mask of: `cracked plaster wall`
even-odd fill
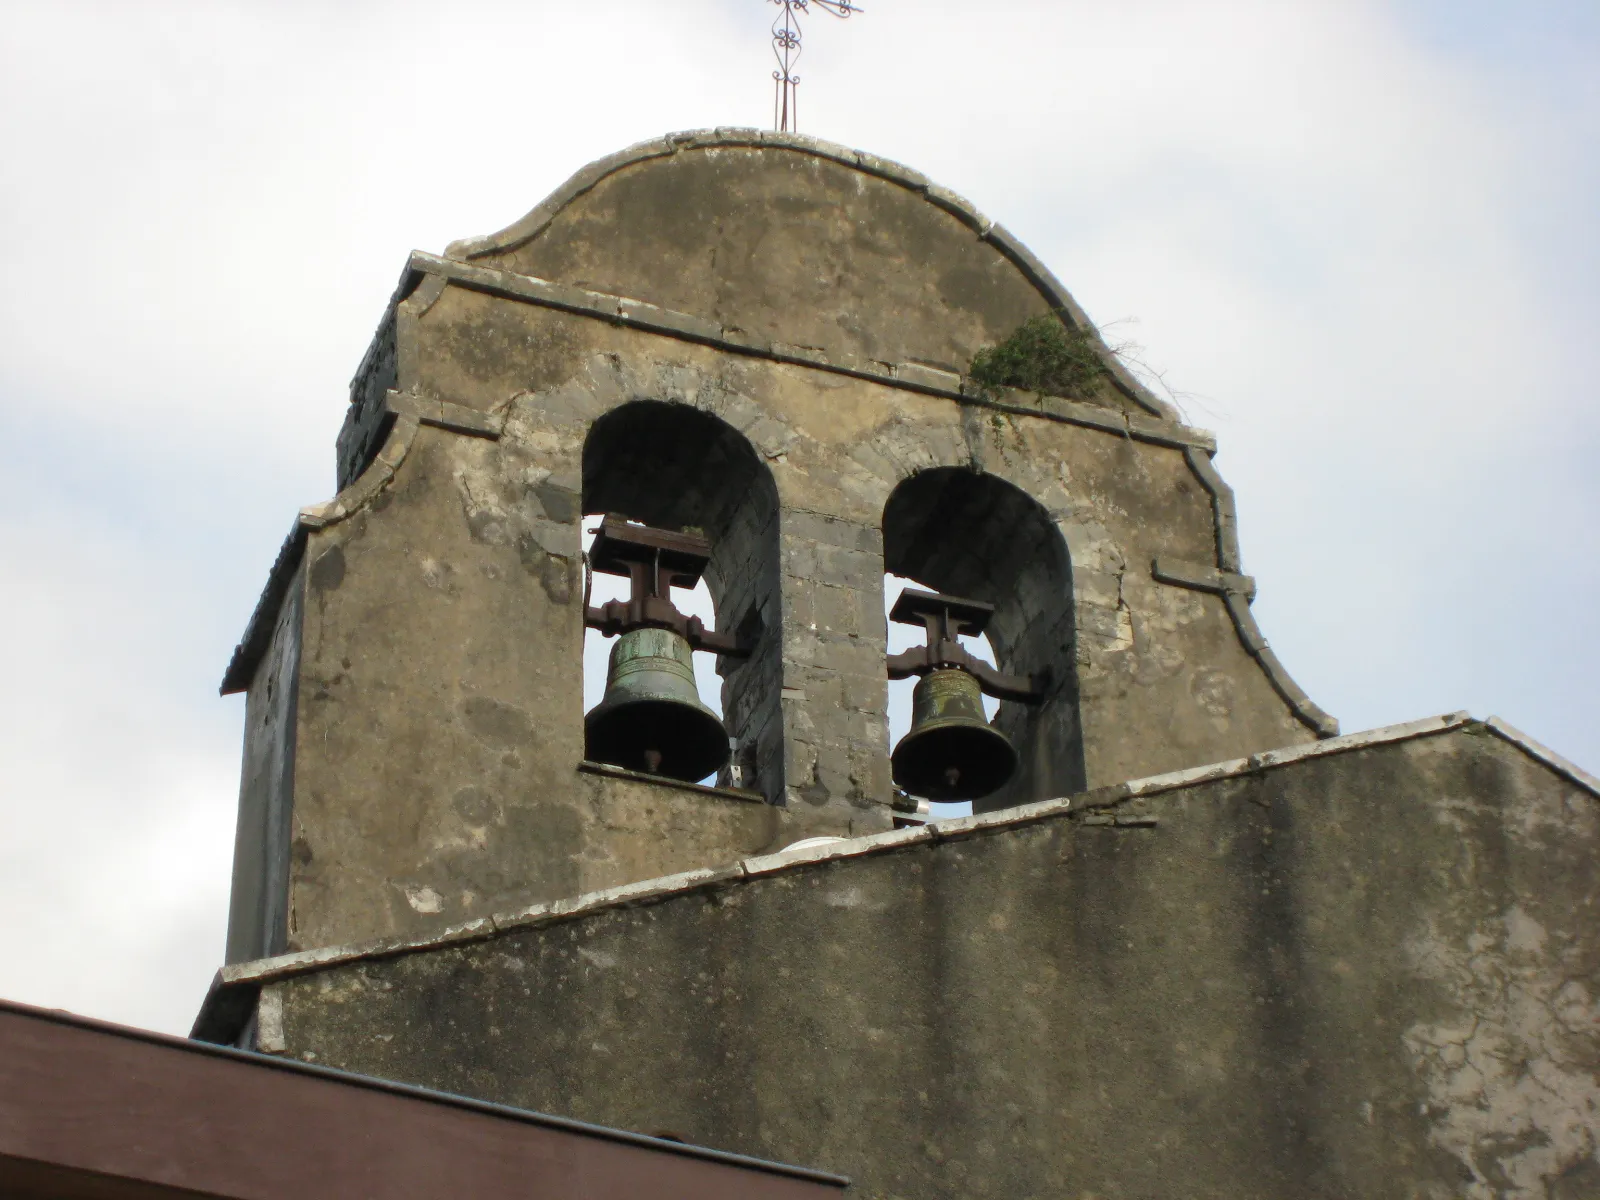
[[[1428,1122],[1430,1143],[1460,1164],[1460,1189],[1434,1193],[1483,1200],[1517,1197],[1586,1200],[1600,1196],[1600,1093],[1600,956],[1595,945],[1596,897],[1590,876],[1600,825],[1592,799],[1551,790],[1530,796],[1505,819],[1492,798],[1452,792],[1430,797],[1427,806],[1440,831],[1458,841],[1450,872],[1475,894],[1476,903],[1437,907],[1420,916],[1405,946],[1409,969],[1437,987],[1440,1010],[1410,1025],[1403,1036],[1415,1070],[1427,1086],[1418,1111]],[[1485,846],[1484,827],[1495,828],[1499,838]],[[1538,863],[1545,879],[1529,869]]]
[[[334,1066],[633,1129],[668,1128],[699,1144],[846,1172],[866,1200],[1004,1197],[1383,1200],[1596,1200],[1595,1122],[1600,1096],[1600,1026],[1593,1002],[1600,952],[1600,829],[1595,796],[1475,724],[1434,735],[1362,747],[1113,803],[1121,824],[1084,803],[1048,820],[770,872],[456,945],[358,961],[269,985],[283,1016],[283,1052]]]

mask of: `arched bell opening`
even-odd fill
[[[587,714],[605,699],[611,654],[618,640],[586,627],[583,650],[583,706]],[[692,656],[692,673],[697,697],[719,718],[723,718],[722,682],[718,674],[716,656],[698,652]],[[707,628],[716,629],[716,606],[703,576],[692,589],[674,589],[673,602],[685,615],[699,618]],[[609,601],[626,601],[632,586],[627,578],[602,572],[589,574],[588,605],[599,606]],[[584,513],[582,521],[583,541],[586,559],[592,550],[602,522],[607,513]],[[720,773],[714,771],[696,782],[718,783]],[[739,772],[733,771],[725,782],[737,782]]]
[[[994,606],[985,631],[999,672],[1042,682],[1038,704],[1002,699],[993,711],[993,725],[1014,747],[1019,765],[1007,784],[973,802],[974,811],[983,812],[1084,790],[1085,780],[1075,655],[1075,622],[1070,559],[1065,540],[1042,504],[996,476],[961,468],[939,468],[922,471],[898,485],[884,508],[884,569],[931,591]]]
[[[709,542],[709,562],[696,589],[672,589],[675,606],[687,616],[698,616],[708,629],[732,638],[751,653],[743,658],[694,653],[693,668],[701,702],[721,716],[733,745],[729,763],[715,777],[715,783],[758,789],[770,798],[782,794],[782,739],[779,706],[781,658],[777,630],[779,595],[776,487],[766,466],[740,432],[715,417],[685,405],[635,400],[604,415],[592,425],[584,446],[582,498],[586,532],[606,513],[657,529],[699,536]],[[617,640],[590,628],[585,633],[585,711],[592,711],[604,693],[607,662]],[[624,597],[630,585],[626,578],[594,573],[590,605]]]

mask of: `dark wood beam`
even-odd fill
[[[367,1196],[395,1200],[455,1197],[562,1200],[820,1200],[837,1195],[848,1181],[825,1173],[760,1161],[351,1075],[265,1056],[120,1027],[0,1001],[0,1195],[59,1200],[151,1200],[194,1196],[244,1200],[342,1200]]]

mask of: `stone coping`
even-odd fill
[[[748,789],[717,786],[679,780],[632,770],[611,764],[587,760],[582,760],[576,769],[581,773],[615,778],[662,788],[744,803],[767,804],[766,797],[760,792]]]
[[[1265,772],[1309,760],[1473,727],[1514,745],[1558,775],[1600,799],[1600,780],[1494,716],[1482,722],[1463,711],[1134,780],[1070,797],[1056,798],[979,815],[931,821],[925,824],[804,849],[751,857],[727,866],[698,869],[476,919],[422,938],[394,938],[311,950],[224,966],[215,977],[190,1037],[230,1044],[245,1026],[262,985],[358,961],[387,958],[487,940],[506,933],[565,922],[610,909],[663,901],[678,896],[829,862],[895,851],[922,844],[960,840],[1062,818],[1090,825],[1151,827],[1156,819],[1136,802],[1201,784]]]

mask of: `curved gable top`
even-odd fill
[[[960,197],[899,164],[806,136],[740,129],[679,133],[636,145],[586,167],[522,219],[494,235],[451,243],[447,256],[691,313],[763,339],[886,361],[912,361],[964,373],[977,349],[1002,340],[1027,318],[1053,309],[1078,328],[1093,329],[1088,318],[1056,278],[1022,244]],[[1118,392],[1138,407],[1171,420],[1177,412],[1145,388],[1102,346]]]

